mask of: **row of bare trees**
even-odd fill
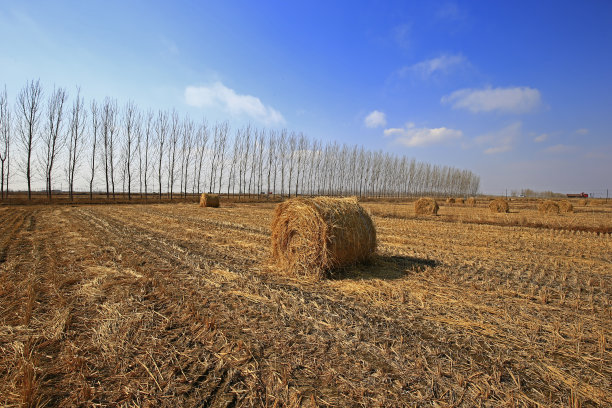
[[[439,195],[473,195],[479,191],[479,177],[468,170],[430,164],[380,151],[372,151],[362,147],[310,139],[303,134],[281,130],[255,129],[251,125],[232,130],[227,122],[210,125],[204,120],[197,122],[174,111],[142,111],[131,101],[121,106],[113,98],[106,98],[100,103],[94,100],[86,105],[78,87],[71,101],[66,88],[55,88],[46,96],[39,81],[30,81],[19,91],[13,110],[9,105],[6,89],[0,94],[0,159],[2,167],[2,198],[8,195],[11,166],[16,163],[20,174],[24,175],[30,199],[33,180],[37,174],[45,181],[45,191],[51,200],[57,178],[58,166],[62,166],[71,200],[76,190],[88,190],[91,199],[95,190],[102,190],[110,200],[120,192],[130,199],[136,194],[145,199],[153,194],[158,197],[182,197],[204,191],[245,196],[276,194],[282,196],[307,195],[347,195],[396,197],[428,194]]]

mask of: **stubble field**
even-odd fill
[[[218,209],[198,208],[196,204],[41,206],[0,206],[0,405],[166,406],[612,406],[612,235],[612,208],[606,206],[577,208],[575,214],[541,215],[527,204],[508,214],[490,214],[486,207],[443,206],[438,217],[415,217],[409,204],[364,203],[372,213],[378,235],[378,258],[370,264],[349,268],[332,279],[314,283],[289,276],[270,263],[270,227],[273,204],[229,204]]]

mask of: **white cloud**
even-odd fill
[[[237,94],[234,90],[227,87],[220,82],[216,82],[208,86],[188,86],[185,90],[185,100],[188,105],[201,108],[206,107],[218,107],[234,115],[245,115],[266,124],[272,125],[285,123],[285,120],[280,112],[270,106],[264,105],[259,98],[254,96]]]
[[[386,117],[385,113],[382,112],[377,110],[374,110],[369,114],[365,117],[364,122],[365,126],[369,128],[371,128],[382,127],[386,125]]]
[[[404,128],[390,128],[384,130],[384,136],[395,136],[395,142],[410,147],[430,145],[444,142],[462,137],[463,133],[462,131],[443,127],[437,128],[416,128],[413,123],[407,123]]]
[[[566,145],[562,144],[558,144],[556,145],[547,147],[544,151],[548,153],[566,153],[575,150],[575,147],[573,146]]]
[[[545,141],[547,140],[549,135],[545,133],[539,135],[534,138],[534,142],[540,143]]]
[[[578,129],[574,132],[577,134],[581,135],[585,135],[589,133],[589,130],[585,128],[580,128],[582,129]]]
[[[474,113],[496,111],[510,113],[525,113],[533,111],[541,105],[541,95],[539,90],[528,87],[498,88],[488,87],[484,89],[461,89],[443,97],[440,101],[444,104],[452,104],[453,109],[466,109]]]
[[[445,74],[449,73],[453,69],[467,64],[467,60],[462,54],[454,55],[450,55],[444,54],[438,57],[422,61],[410,66],[405,67],[400,70],[400,76],[406,75],[407,73],[411,73],[423,79],[427,79],[436,74],[436,73]]]
[[[522,134],[522,122],[516,122],[508,126],[497,131],[491,132],[476,138],[475,141],[477,144],[485,146],[484,154],[495,154],[510,151],[514,148],[514,143]]]

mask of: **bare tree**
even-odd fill
[[[89,165],[90,173],[89,186],[89,190],[90,200],[94,199],[93,198],[93,185],[95,177],[96,163],[96,149],[99,135],[100,125],[100,115],[99,111],[98,106],[95,100],[92,100],[90,107],[91,113],[91,123],[90,142],[92,147],[90,160]]]
[[[181,153],[181,167],[182,173],[181,177],[182,193],[186,198],[188,191],[189,170],[194,139],[194,123],[190,118],[186,117],[183,122],[183,135]]]
[[[181,125],[179,119],[178,113],[175,111],[173,111],[171,117],[170,133],[168,157],[168,193],[171,201],[173,197],[173,188],[175,181],[175,174],[176,152],[177,147],[181,131]]]
[[[26,156],[22,168],[25,173],[28,187],[28,199],[31,200],[32,161],[32,156],[38,136],[38,128],[40,120],[40,107],[42,95],[42,88],[40,84],[40,80],[36,81],[32,80],[22,88],[17,97],[16,115],[18,120],[17,125],[19,140]]]
[[[201,190],[201,183],[202,169],[205,153],[206,152],[209,135],[207,122],[204,119],[198,128],[196,137],[197,141],[197,158],[196,162],[197,166],[197,172],[194,168],[194,177],[197,173],[197,193],[200,194]]]
[[[140,118],[141,124],[138,128],[138,142],[139,164],[140,194],[142,198],[143,190],[142,186],[144,185],[144,197],[147,201],[148,187],[149,160],[150,156],[149,152],[152,139],[154,113],[150,109],[144,116]]]
[[[79,160],[84,146],[83,140],[85,131],[87,117],[87,113],[84,107],[84,101],[80,94],[80,88],[77,88],[77,95],[72,107],[69,125],[68,144],[68,166],[66,171],[68,180],[69,190],[69,195],[71,202],[73,199],[75,174],[79,164]]]
[[[0,93],[0,160],[1,164],[0,187],[0,198],[5,199],[5,179],[6,181],[6,195],[8,198],[8,164],[10,148],[11,127],[10,118],[10,112],[8,106],[7,91],[5,86],[4,91]]]
[[[275,178],[276,173],[276,165],[277,161],[276,152],[276,134],[271,130],[268,134],[268,163],[267,184],[267,188],[266,192],[268,195],[272,192],[274,188],[271,189],[271,176],[272,170]]]
[[[123,117],[124,142],[123,151],[123,156],[125,163],[125,178],[127,182],[128,194],[128,200],[131,200],[132,172],[132,159],[134,152],[138,130],[136,129],[139,123],[139,114],[136,107],[132,101],[129,101],[124,108]]]
[[[225,156],[227,145],[227,138],[229,130],[229,126],[227,122],[223,122],[218,128],[220,133],[219,154],[218,156],[220,160],[219,159],[220,168],[219,185],[218,194],[222,193],[221,192],[223,175],[225,164]]]
[[[103,152],[102,150],[106,187],[106,194],[107,200],[110,196],[111,186],[113,199],[115,198],[114,169],[115,162],[114,158],[115,142],[117,105],[115,101],[107,97],[102,105],[100,121],[102,142],[103,142]]]
[[[65,135],[63,132],[64,106],[67,99],[67,94],[64,88],[56,88],[49,97],[47,104],[46,128],[42,136],[44,148],[40,160],[43,170],[46,183],[47,195],[50,201],[52,197],[52,179],[55,160],[60,150],[65,142]]]
[[[159,196],[160,201],[162,197],[162,169],[164,150],[164,146],[166,141],[168,130],[168,113],[165,111],[159,111],[155,124],[155,131],[157,140],[158,158],[158,176]]]

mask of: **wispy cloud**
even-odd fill
[[[462,20],[466,18],[466,14],[464,10],[460,9],[456,3],[452,2],[447,2],[438,7],[436,14],[436,17],[440,19],[453,21]]]
[[[579,129],[578,128],[575,132],[576,134],[581,135],[587,135],[589,133],[589,129],[583,128]]]
[[[548,139],[549,135],[545,133],[539,135],[534,138],[534,142],[540,143],[546,141]]]
[[[495,88],[488,87],[483,89],[461,89],[443,97],[440,101],[444,104],[452,104],[453,109],[466,109],[474,113],[496,111],[506,113],[525,113],[535,111],[541,104],[541,95],[539,90],[533,88],[527,87]]]
[[[522,134],[522,122],[516,122],[499,130],[485,134],[476,138],[475,142],[485,148],[483,152],[486,154],[497,154],[513,150],[515,142]]]
[[[377,110],[374,110],[365,117],[364,122],[365,126],[369,128],[384,127],[387,122],[385,113]]]
[[[466,57],[460,54],[455,55],[443,54],[435,58],[425,60],[409,66],[404,67],[399,70],[399,76],[413,75],[421,79],[426,80],[435,75],[448,74],[453,70],[469,64]]]
[[[437,128],[416,128],[413,123],[407,123],[405,127],[401,128],[390,128],[384,130],[384,135],[390,137],[394,137],[395,142],[410,147],[423,146],[442,143],[462,137],[463,133],[462,131],[443,127]]]
[[[410,49],[412,44],[411,37],[412,27],[412,23],[404,23],[393,28],[393,34],[395,41],[400,48],[405,49]]]
[[[251,95],[244,95],[236,93],[233,89],[229,88],[218,81],[208,86],[188,86],[185,90],[185,100],[188,105],[201,108],[206,107],[215,107],[223,109],[233,115],[245,115],[260,122],[270,125],[276,125],[285,123],[285,119],[279,111],[269,106],[264,105],[259,98]]]

